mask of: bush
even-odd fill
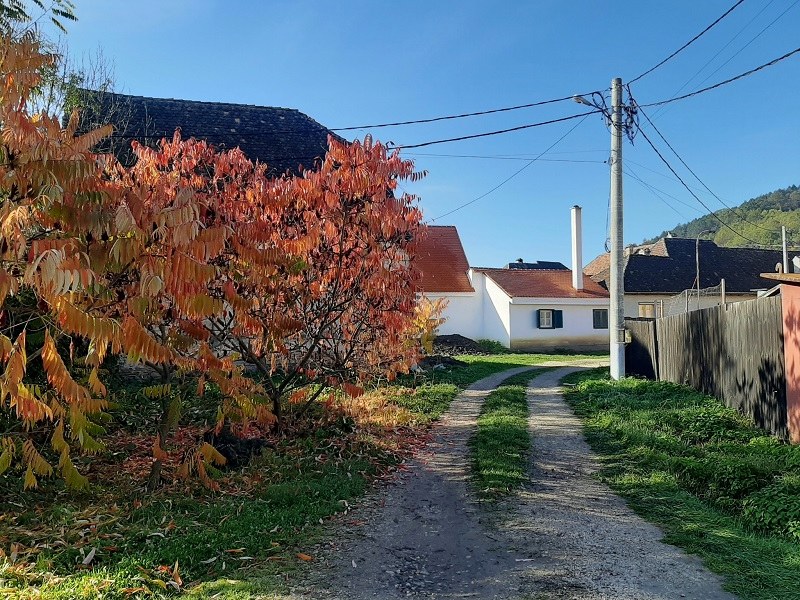
[[[695,409],[686,409],[674,412],[667,416],[666,422],[675,431],[675,435],[686,444],[695,445],[701,445],[716,442],[748,442],[754,435],[754,431],[745,419],[734,412],[721,407],[699,407]]]
[[[719,508],[729,511],[738,511],[743,499],[757,491],[770,486],[781,472],[781,466],[763,456],[755,455],[735,457],[711,454],[703,458],[680,457],[673,459],[672,470],[683,488],[698,497],[714,503]]]
[[[787,476],[768,486],[750,495],[744,500],[742,516],[747,526],[753,530],[785,536],[800,541],[800,476]]]
[[[490,354],[505,354],[511,351],[499,342],[494,340],[484,339],[478,339],[476,343],[480,351]]]

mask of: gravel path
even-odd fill
[[[526,553],[525,587],[532,598],[546,598],[640,600],[681,598],[714,600],[735,598],[721,589],[722,579],[709,572],[698,558],[661,542],[662,532],[639,517],[605,485],[591,477],[600,466],[583,437],[581,423],[564,401],[559,384],[561,379],[576,368],[562,368],[543,374],[532,381],[528,396],[530,415],[529,425],[533,444],[530,463],[531,483],[511,502],[506,503],[498,524]]]
[[[720,590],[720,580],[705,570],[699,560],[659,541],[662,533],[633,514],[622,501],[590,476],[598,468],[581,434],[580,424],[564,403],[556,384],[575,366],[544,373],[532,381],[529,397],[534,445],[531,462],[532,484],[491,511],[475,502],[469,486],[469,438],[473,433],[483,399],[503,380],[528,368],[512,369],[481,380],[462,393],[433,431],[433,441],[395,482],[376,493],[345,517],[345,522],[364,524],[342,527],[335,542],[316,550],[324,563],[314,570],[314,580],[300,597],[356,600],[377,598],[602,599],[733,598]]]

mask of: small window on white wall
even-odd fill
[[[540,309],[535,312],[535,321],[536,327],[542,329],[563,328],[563,311],[551,309]]]
[[[651,302],[640,302],[638,306],[639,308],[639,317],[648,318],[655,318],[655,303]]]
[[[608,329],[608,309],[593,309],[593,329]]]

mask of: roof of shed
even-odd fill
[[[474,291],[467,274],[469,266],[457,229],[453,226],[428,226],[424,238],[419,242],[415,259],[415,265],[421,273],[420,291],[434,293],[463,292],[470,292]]]
[[[298,173],[300,165],[308,169],[325,156],[330,130],[298,110],[286,108],[139,96],[83,90],[85,106],[82,121],[89,128],[109,122],[115,126],[115,140],[124,142],[112,145],[113,151],[125,165],[134,162],[129,142],[135,139],[147,145],[154,145],[162,138],[172,138],[176,128],[180,128],[182,137],[206,140],[218,150],[228,150],[238,147],[252,160],[268,164],[270,174],[279,175],[287,172]]]
[[[509,297],[554,298],[589,298],[600,299],[609,297],[608,291],[588,277],[584,278],[584,289],[576,290],[572,285],[572,271],[560,269],[556,270],[495,269],[489,268],[478,268],[474,270],[484,274],[495,282]]]

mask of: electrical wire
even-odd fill
[[[704,88],[679,96],[674,97],[666,100],[639,105],[638,108],[646,108],[656,106],[661,106],[692,97],[720,87],[736,81],[746,77],[800,53],[800,47],[799,47],[779,57],[750,70],[733,77]]]
[[[763,244],[751,239],[737,231],[722,219],[703,202],[691,189],[675,170],[646,134],[643,128],[640,132],[642,136],[659,158],[675,176],[689,193],[705,208],[709,215],[719,222],[723,226],[739,237],[757,246],[761,246],[776,247]]]
[[[704,212],[699,208],[661,189],[646,181],[637,174],[626,164],[624,167],[624,172],[632,177],[640,183],[656,193],[657,193],[663,197],[665,196],[681,204],[691,210],[704,214]],[[629,163],[633,161],[626,160],[625,162]]]
[[[725,207],[730,210],[743,222],[768,232],[772,233],[776,233],[775,231],[764,227],[748,220],[733,207],[729,205],[709,188],[707,184],[696,174],[664,136],[661,132],[655,125],[645,111],[639,109],[639,113],[643,115],[652,128],[675,156],[681,163],[703,187],[709,193],[721,203]]]
[[[351,131],[365,129],[375,129],[418,124],[422,124],[480,116],[513,111],[573,100],[574,94],[563,97],[512,106],[473,112],[447,115],[430,118],[342,127],[331,128],[322,126],[316,127],[306,127],[299,129],[276,130],[265,132],[233,132],[236,136],[251,135],[259,136],[295,133],[305,133],[317,131],[328,131],[332,132],[343,131]],[[160,134],[156,133],[151,135],[137,134],[113,134],[109,137],[118,138],[164,137]],[[212,135],[218,135],[219,131],[207,133],[194,133],[195,136]],[[582,95],[590,95],[601,92],[594,91]],[[172,136],[172,131],[163,135]],[[224,132],[227,134],[232,132]]]
[[[739,0],[724,13],[699,33],[675,51],[660,62],[638,76],[627,82],[630,84],[635,82],[649,74],[670,60],[685,49],[710,30],[737,8],[740,5],[745,1],[743,0]]]
[[[592,110],[592,111],[525,125],[505,129],[482,133],[435,140],[420,143],[396,145],[389,143],[386,148],[399,150],[426,147],[432,145],[480,138],[508,133],[566,121],[589,116],[593,114],[599,114],[601,110]]]
[[[680,217],[685,220],[689,220],[689,217],[687,217],[677,209],[662,196],[660,194],[655,188],[642,179],[631,169],[628,166],[622,169],[624,173],[636,181],[652,195],[668,207]]]
[[[530,161],[533,155],[519,156],[497,155],[473,155],[451,154],[421,153],[408,152],[403,156],[420,157],[443,158],[454,158],[477,159],[516,161]],[[540,158],[540,162],[588,163],[607,164],[606,160],[574,159]]]
[[[763,6],[759,12],[743,27],[721,48],[701,67],[673,93],[673,97],[679,94],[726,49],[764,12],[773,4],[775,0],[770,0],[767,4]],[[654,114],[653,119],[657,118],[660,113],[665,109],[661,108]],[[699,84],[701,85],[711,76],[718,71],[718,69],[713,72],[704,80]]]
[[[702,85],[718,72],[726,65],[759,38],[787,13],[798,4],[799,0],[794,0],[789,6],[767,25],[761,29],[758,33],[736,52],[701,81],[698,85]]]
[[[595,113],[586,113],[580,121],[574,125],[564,134],[559,138],[545,150],[526,164],[491,189],[477,197],[455,208],[432,219],[431,218],[430,224],[452,214],[475,203],[491,194],[498,189],[519,175],[543,156],[549,152],[559,144],[584,122],[589,115]]]

